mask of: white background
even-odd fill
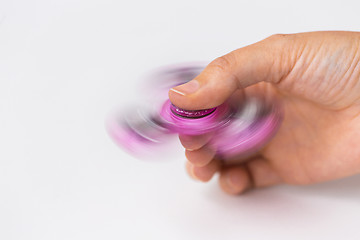
[[[220,192],[216,180],[204,185],[189,179],[185,173],[183,150],[179,147],[173,158],[165,161],[147,162],[136,160],[115,146],[104,131],[104,119],[109,111],[119,105],[125,106],[138,99],[139,79],[150,70],[163,65],[188,61],[209,61],[232,50],[262,39],[272,34],[319,30],[360,30],[359,1],[287,1],[251,1],[144,0],[139,1],[109,0],[0,0],[0,239],[47,239],[248,239],[360,239],[360,176],[334,182],[307,187],[282,186],[252,192],[240,197],[232,197]]]

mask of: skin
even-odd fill
[[[218,106],[235,93],[244,91],[248,94],[255,94],[278,99],[284,107],[284,120],[276,136],[260,151],[256,155],[228,166],[215,156],[215,151],[206,146],[211,136],[179,136],[181,142],[184,147],[187,160],[186,167],[191,177],[204,182],[209,181],[215,173],[220,172],[219,180],[221,188],[229,194],[240,194],[250,189],[270,186],[283,183],[298,185],[310,184],[342,178],[360,173],[360,32],[312,32],[287,35],[275,35],[249,46],[234,51],[211,62],[200,75],[188,83],[169,90],[169,97],[172,103],[184,109],[204,109]]]

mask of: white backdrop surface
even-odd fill
[[[163,65],[189,61],[209,61],[232,50],[262,39],[272,34],[319,30],[360,30],[359,1],[264,1],[249,0],[199,1],[189,0],[175,1],[155,0],[151,1],[97,0],[0,0],[0,239],[47,239],[182,239],[360,239],[360,176],[308,187],[283,186],[251,192],[241,197],[228,196],[220,191],[215,180],[206,185],[191,180],[185,175],[183,151],[180,146],[172,159],[154,162],[139,161],[117,148],[104,131],[104,120],[108,112],[118,105],[125,106],[138,99],[140,79],[147,71]]]

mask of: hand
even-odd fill
[[[216,158],[215,154],[206,144],[210,137],[205,136],[179,136],[181,143],[186,148],[185,154],[188,160],[187,169],[191,176],[202,181],[209,181],[216,172],[220,172],[220,185],[225,192],[232,194],[239,194],[251,188],[265,187],[281,183],[296,184],[308,184],[346,177],[360,172],[360,32],[313,32],[288,35],[275,35],[257,43],[234,51],[211,62],[200,75],[190,82],[169,90],[169,99],[178,107],[191,110],[212,108],[219,105],[239,90],[245,89],[245,92],[254,92],[267,96],[275,96],[281,101],[284,109],[284,120],[276,136],[260,151],[253,157],[236,165],[226,165]]]

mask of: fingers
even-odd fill
[[[179,139],[184,148],[188,150],[193,151],[199,149],[205,145],[211,138],[211,134],[205,134],[201,135],[194,136],[184,135],[179,135]]]
[[[213,176],[216,172],[220,170],[221,164],[219,160],[215,159],[214,160],[215,152],[215,151],[205,145],[201,148],[197,150],[192,151],[186,150],[185,154],[188,160],[186,164],[187,172],[188,170],[189,175],[195,179],[205,182],[209,181]]]
[[[213,61],[193,80],[185,84],[172,88],[169,92],[169,97],[172,103],[181,108],[192,110],[212,108],[218,106],[231,96],[233,92],[262,81],[273,82],[279,81],[290,71],[293,64],[286,55],[288,54],[287,47],[291,41],[289,41],[287,35],[281,35],[268,38],[255,44],[236,50]]]
[[[242,166],[235,166],[223,169],[220,174],[219,181],[220,186],[226,193],[235,195],[238,194],[242,193],[252,187],[252,182],[251,177],[249,173],[245,167],[241,165]]]
[[[282,181],[276,172],[271,166],[270,163],[263,158],[259,157],[239,166],[234,166],[223,168],[220,173],[219,183],[222,189],[227,193],[235,195],[240,194],[252,188],[266,187],[281,183]]]
[[[207,164],[203,165],[204,164],[192,163],[200,160],[193,159],[193,155],[186,163],[186,168],[189,175],[194,179],[205,182],[209,181],[214,176],[216,172],[220,172],[219,183],[221,188],[228,194],[237,195],[242,193],[252,188],[257,188],[273,186],[282,182],[283,181],[267,160],[261,157],[258,157],[240,165],[226,166],[217,159],[211,159]],[[198,155],[201,155],[200,151]]]
[[[220,161],[216,160],[213,160],[208,164],[204,166],[200,167],[193,165],[190,161],[186,162],[186,168],[188,173],[192,178],[205,182],[210,181],[214,174],[220,170],[221,166],[221,165]]]
[[[258,157],[246,163],[245,165],[250,175],[253,182],[254,187],[266,187],[278,184],[282,182],[282,180],[277,172],[273,167],[269,161],[262,157]]]
[[[195,136],[183,135],[179,135],[179,138],[181,143],[186,150],[185,151],[185,155],[189,162],[198,167],[201,167],[206,165],[212,160],[215,155],[216,151],[208,146],[206,146],[206,142],[207,144],[211,137],[211,135],[210,134],[206,134],[202,135]]]
[[[187,150],[185,151],[185,155],[189,162],[198,167],[201,167],[206,165],[209,164],[214,157],[215,155],[215,151],[212,149],[206,146],[203,147],[197,150],[191,151]]]

